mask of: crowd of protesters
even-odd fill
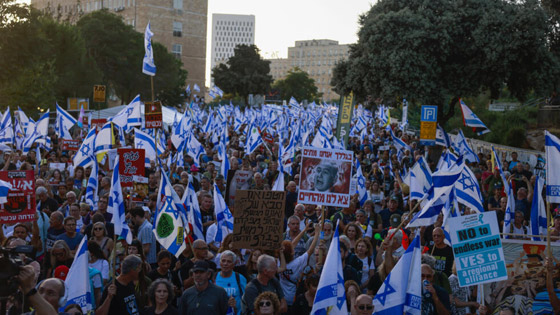
[[[476,287],[459,287],[452,249],[445,243],[441,216],[434,225],[413,229],[405,229],[417,200],[409,201],[409,187],[399,175],[402,168],[409,169],[420,156],[427,156],[428,147],[419,145],[418,139],[399,130],[398,125],[388,125],[412,149],[397,157],[395,149],[382,150],[392,139],[387,129],[373,122],[368,125],[367,137],[351,137],[346,148],[354,152],[366,178],[367,200],[361,207],[356,193],[347,209],[297,203],[301,156],[298,150],[293,158],[292,175],[278,172],[278,139],[266,143],[250,154],[244,152],[244,135],[230,127],[227,150],[231,171],[251,171],[250,189],[270,190],[278,176],[285,176],[286,197],[284,241],[277,248],[233,250],[231,234],[218,243],[210,231],[216,220],[213,202],[213,183],[225,192],[226,180],[221,174],[218,151],[204,132],[197,128],[193,132],[206,149],[197,166],[191,156],[185,155],[184,166],[152,164],[146,171],[148,194],[140,200],[129,199],[126,204],[127,221],[134,235],[131,245],[120,239],[114,240],[114,227],[107,206],[111,182],[108,160],[101,163],[98,178],[98,203],[92,207],[85,202],[85,191],[92,168],[72,167],[73,151],[64,151],[53,128],[49,129],[53,150],[30,151],[26,156],[19,151],[3,151],[0,156],[0,169],[5,170],[35,170],[36,206],[35,221],[2,226],[0,240],[8,248],[22,244],[33,245],[34,253],[23,256],[26,266],[20,270],[20,293],[9,297],[9,313],[53,314],[65,305],[65,291],[73,284],[64,282],[81,240],[87,234],[88,240],[90,282],[95,314],[226,314],[230,309],[236,314],[310,314],[334,230],[338,224],[348,312],[352,314],[370,314],[374,312],[372,301],[381,285],[416,234],[420,234],[425,253],[422,258],[422,279],[429,282],[424,288],[432,294],[422,299],[422,314],[514,314],[516,310],[478,303]],[[159,245],[152,231],[161,171],[167,172],[180,198],[190,182],[197,193],[206,238],[187,243],[187,248],[177,258]],[[501,162],[515,193],[515,218],[509,233],[515,238],[526,238],[535,178],[528,164],[517,160],[517,153]],[[487,211],[496,211],[500,227],[504,219],[507,201],[499,169],[493,168],[489,155],[479,154],[480,162],[469,164],[478,181]],[[551,261],[545,271],[550,279],[559,273],[558,266]],[[69,314],[83,314],[78,305],[68,305],[64,311]],[[553,236],[560,236],[560,213],[554,219]],[[162,160],[171,155],[175,149],[169,140]],[[133,145],[133,135],[129,133],[121,147]],[[560,303],[553,293],[550,303],[559,312]],[[53,163],[64,163],[64,170],[52,168]],[[438,161],[428,159],[433,169]],[[235,206],[232,202],[230,209],[235,218]],[[472,211],[461,206],[462,214]]]

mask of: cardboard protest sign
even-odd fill
[[[350,204],[350,191],[352,164],[354,155],[352,151],[330,149],[326,149],[311,147],[304,147],[302,151],[302,156],[300,180],[300,190],[298,194],[298,202],[306,204],[313,204],[340,207],[348,207]]]
[[[237,190],[248,190],[250,185],[250,181],[253,175],[253,171],[235,170],[229,170],[228,172],[226,188],[226,200],[229,207],[234,206],[235,199]]]
[[[279,191],[237,190],[236,195],[236,205],[234,209],[234,218],[233,247],[239,249],[254,249],[258,248],[265,249],[278,249],[282,240],[283,230],[285,199],[285,191]]]
[[[484,212],[484,213],[448,218],[450,234],[459,284],[461,287],[499,281],[507,279],[507,275],[500,235],[497,221],[496,212]]]
[[[22,222],[33,221],[36,212],[35,195],[35,179],[33,170],[28,170],[26,171],[0,171],[0,179],[10,183],[13,187],[9,192],[7,198],[7,203],[0,205],[0,223],[7,224]]]
[[[79,140],[72,140],[62,139],[62,150],[77,151],[78,151],[81,144]]]
[[[119,160],[119,173],[122,187],[134,187],[134,176],[145,176],[145,153],[144,149],[122,149],[118,148]]]

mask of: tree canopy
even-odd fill
[[[313,100],[320,96],[316,87],[314,79],[309,76],[308,73],[296,67],[290,70],[289,69],[287,76],[283,79],[276,80],[273,85],[274,88],[279,90],[282,99],[286,100],[293,96],[295,98],[299,101],[306,100]]]
[[[523,100],[529,92],[546,93],[552,90],[559,72],[558,62],[549,49],[549,39],[551,29],[546,12],[536,0],[516,1],[456,0],[380,0],[360,20],[359,41],[351,46],[349,59],[335,67],[332,83],[339,94],[345,94],[352,90],[363,99],[369,96],[391,99],[404,97],[411,102],[439,105],[438,121],[444,123],[453,116],[458,97],[474,96],[485,90],[491,91],[492,98],[497,98],[504,84],[517,99]],[[442,109],[450,99],[447,113]]]
[[[212,75],[215,84],[222,89],[225,93],[232,94],[236,94],[247,99],[249,94],[263,94],[268,91],[273,80],[270,74],[270,61],[263,60],[259,53],[259,49],[254,45],[238,45],[234,50],[234,55],[230,57],[226,64],[220,64],[212,69]]]

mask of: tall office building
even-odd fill
[[[221,63],[225,63],[230,57],[234,55],[234,49],[236,46],[241,44],[250,45],[254,44],[255,36],[255,15],[216,14],[212,14],[212,30],[211,53],[211,69]]]
[[[206,45],[208,4],[208,0],[173,0],[169,1],[157,0],[31,0],[31,5],[37,9],[61,19],[76,23],[80,16],[104,8],[122,17],[125,23],[133,26],[136,31],[143,33],[149,21],[153,34],[153,40],[162,44],[173,54],[183,62],[183,68],[189,72],[186,84],[194,85],[195,83],[203,89],[205,85],[206,65]],[[157,56],[155,56],[155,62],[157,67]],[[142,65],[137,65],[139,69]]]
[[[347,59],[349,54],[349,44],[339,44],[338,41],[323,39],[319,40],[311,40],[295,41],[295,47],[288,47],[288,58],[276,59],[266,59],[271,61],[270,67],[273,78],[275,80],[284,78],[291,69],[297,67],[308,73],[310,77],[314,79],[319,92],[323,94],[322,99],[326,101],[337,100],[340,96],[332,90],[330,84],[333,69],[339,61]]]

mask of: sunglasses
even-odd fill
[[[271,302],[269,301],[262,301],[264,302],[259,302],[259,307],[260,307],[267,306],[265,307],[271,306]]]
[[[57,257],[61,257],[65,255],[64,254],[63,252],[59,252],[57,253],[53,253],[53,256]]]
[[[94,228],[94,231],[101,231],[104,229],[102,228]]]
[[[373,309],[373,305],[365,304],[361,304],[363,305],[357,305],[358,309],[361,310],[368,310],[368,311]]]

